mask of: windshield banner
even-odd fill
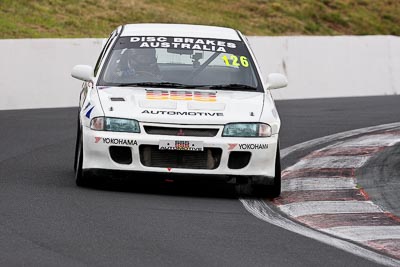
[[[209,51],[227,53],[234,53],[234,52],[238,46],[238,42],[233,41],[229,40],[223,40],[203,38],[170,37],[156,36],[158,37],[146,36],[143,37],[137,36],[133,37],[122,37],[117,45],[117,49],[120,48],[154,48],[181,49],[194,50]]]

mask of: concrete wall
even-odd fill
[[[285,73],[289,80],[289,87],[284,89],[275,91],[274,95],[276,99],[288,99],[356,96],[387,95],[400,93],[400,37],[388,36],[371,36],[359,37],[339,36],[337,37],[251,37],[250,41],[255,52],[264,74],[274,71]]]
[[[78,97],[81,87],[82,82],[72,78],[70,74],[72,67],[78,63],[94,65],[98,54],[101,48],[101,40],[97,39],[29,39],[27,40],[0,40],[0,109],[42,108],[53,107],[65,107],[78,105]]]
[[[290,99],[332,97],[383,95],[400,94],[400,37],[388,36],[370,36],[360,37],[344,36],[342,37],[249,37],[250,42],[265,76],[271,72],[281,72],[287,74],[290,85],[286,88],[273,91],[275,99]],[[21,40],[0,40],[0,89],[1,93],[0,102],[0,109],[44,108],[76,106],[78,102],[78,96],[81,86],[81,82],[70,77],[70,70],[76,64],[85,64],[94,65],[101,48],[102,39],[25,39]]]

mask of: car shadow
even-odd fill
[[[97,176],[95,180],[91,180],[87,188],[98,190],[134,193],[145,194],[168,195],[188,197],[220,198],[235,199],[241,197],[236,186],[219,180],[212,176],[208,177],[205,179],[189,179],[181,175],[177,176],[172,175],[154,174],[150,176],[145,174],[141,174],[134,177],[123,177]]]

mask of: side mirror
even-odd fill
[[[86,65],[77,65],[75,66],[74,66],[71,72],[71,76],[77,79],[84,81],[91,81],[94,77],[93,67]]]
[[[268,89],[276,89],[285,87],[289,84],[288,83],[286,76],[282,74],[278,73],[271,73],[268,75],[267,88]]]

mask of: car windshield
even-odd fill
[[[152,37],[135,36],[131,37],[120,37],[114,46],[100,76],[98,85],[107,86],[135,86],[158,87],[191,88],[219,89],[234,90],[261,91],[259,78],[255,70],[254,63],[247,48],[243,42],[239,41],[198,38],[168,37],[159,36]]]

